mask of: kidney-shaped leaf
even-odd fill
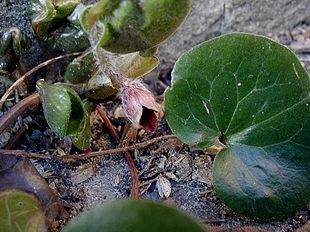
[[[37,85],[43,107],[45,117],[49,126],[60,138],[64,138],[66,136],[71,136],[75,145],[80,149],[84,149],[89,147],[90,126],[87,120],[89,120],[88,114],[84,107],[82,102],[80,98],[72,89],[59,85],[51,85],[43,81],[39,81]],[[85,133],[83,137],[80,136],[81,133]],[[78,136],[80,138],[76,140]],[[80,141],[76,143],[75,141]]]
[[[220,140],[228,146],[217,155],[214,164],[214,183],[216,191],[225,204],[240,213],[255,217],[267,218],[287,216],[297,211],[310,200],[310,81],[309,76],[296,57],[289,49],[265,37],[241,33],[235,33],[219,37],[199,45],[181,57],[176,64],[173,71],[172,87],[165,93],[165,104],[168,122],[174,133],[185,143],[197,145],[203,147],[211,145]]]
[[[20,232],[18,231],[32,232],[36,232],[47,231],[45,223],[45,216],[44,211],[39,200],[33,195],[29,193],[17,190],[10,190],[0,191],[0,219],[1,231]]]
[[[95,208],[88,212],[84,213],[64,228],[64,232],[79,232],[85,231],[94,232],[98,231],[111,232],[127,232],[131,231],[140,232],[190,232],[205,232],[208,230],[205,230],[190,217],[185,214],[180,212],[173,208],[155,202],[140,200],[122,200],[108,203],[103,206]]]

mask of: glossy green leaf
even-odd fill
[[[71,100],[70,96],[67,92],[67,89],[61,86],[50,85],[42,81],[37,83],[38,92],[39,92],[44,111],[45,117],[50,127],[60,138],[64,138],[67,134],[67,130],[69,122],[71,111]]]
[[[69,24],[67,24],[67,26],[62,27],[50,33],[48,39],[46,40],[47,46],[49,49],[51,53],[58,54],[66,54],[75,52],[84,51],[90,46],[87,34],[77,27]]]
[[[17,190],[10,190],[0,191],[0,219],[1,231],[8,232],[18,232],[22,231],[27,232],[38,232],[47,231],[45,223],[45,214],[40,202],[35,196],[29,193]]]
[[[69,82],[75,84],[81,83],[85,83],[91,77],[94,72],[95,68],[95,62],[94,57],[92,51],[89,51],[76,58],[67,66],[66,71],[64,75],[64,79]]]
[[[88,108],[90,107],[88,103],[87,102],[83,104],[83,108],[85,109],[84,115],[81,123],[80,123],[78,131],[74,134],[72,136],[73,142],[75,145],[76,146],[81,149],[89,148],[90,146],[90,139],[91,135],[90,124],[90,117]]]
[[[132,231],[139,232],[190,232],[208,232],[205,230],[190,217],[185,214],[163,204],[142,200],[121,200],[119,201],[111,202],[84,213],[70,223],[64,228],[63,232],[79,232],[86,231],[93,232],[97,231],[112,232],[128,232]]]
[[[51,32],[55,27],[59,25],[63,19],[70,15],[75,8],[82,0],[32,0],[28,12],[31,20],[33,31],[39,38],[43,38],[47,36],[49,32]]]
[[[209,146],[219,141],[223,142],[228,146],[217,155],[214,164],[214,183],[216,191],[225,204],[240,213],[255,217],[266,218],[276,218],[291,215],[305,205],[310,199],[310,81],[309,76],[296,57],[289,49],[265,37],[242,33],[235,33],[216,38],[201,44],[189,51],[178,60],[173,71],[172,87],[165,92],[165,108],[168,122],[173,131],[183,142],[204,147]]]
[[[0,39],[0,70],[2,70],[10,72],[14,71],[17,65],[21,58],[21,56],[24,51],[28,46],[28,42],[26,38],[22,35],[21,31],[17,28],[11,28],[6,31],[3,32]]]
[[[80,23],[80,18],[81,14],[85,8],[83,4],[79,4],[74,10],[67,18],[63,19],[62,26],[52,31],[48,34],[48,38],[46,40],[47,47],[49,48],[50,52],[54,52],[56,54],[64,54],[86,50],[90,45],[88,38],[88,34],[82,30]]]
[[[99,19],[99,24],[103,25],[104,29],[104,33],[100,35],[99,44],[104,48],[110,51],[118,53],[129,53],[148,49],[156,46],[165,40],[172,34],[185,18],[188,12],[190,3],[189,0],[147,0],[142,1],[128,0],[123,1],[117,0],[103,0],[90,7],[86,8],[82,18],[82,24],[85,30],[89,31],[94,27],[92,27]]]
[[[39,81],[37,85],[43,107],[45,117],[49,126],[60,138],[64,138],[66,136],[71,136],[75,145],[81,149],[87,148],[89,145],[90,131],[90,127],[88,122],[89,120],[87,113],[79,96],[72,90],[66,87],[59,85],[52,85],[48,84],[43,81]],[[82,138],[80,135],[82,132],[84,135]],[[79,141],[76,144],[75,141]]]

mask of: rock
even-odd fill
[[[310,40],[306,40],[308,41],[294,42],[290,45],[291,49],[297,53],[310,53]]]
[[[192,9],[186,20],[178,30],[175,35],[165,42],[160,50],[160,56],[164,61],[173,63],[180,55],[193,46],[199,43],[215,36],[223,33],[236,31],[251,32],[265,35],[270,32],[276,33],[281,31],[290,30],[295,26],[303,22],[310,22],[309,12],[310,8],[309,0],[278,0],[274,1],[264,0],[254,0],[250,1],[242,0],[196,0],[192,2]]]

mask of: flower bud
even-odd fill
[[[152,93],[148,90],[146,88],[142,83],[136,81],[132,81],[124,86],[121,90],[121,97],[124,111],[129,120],[132,122],[134,127],[139,128],[143,128],[148,131],[152,132],[156,130],[158,118],[163,116],[163,110],[161,105],[157,103]]]

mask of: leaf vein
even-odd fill
[[[237,134],[238,136],[238,137],[244,133],[245,133],[251,130],[256,128],[262,124],[267,122],[279,116],[284,113],[288,112],[289,111],[295,107],[299,105],[304,104],[304,102],[310,99],[310,96],[309,96],[294,104],[282,111],[258,123],[253,125],[253,126],[248,127],[234,134],[234,135]],[[231,137],[233,136],[232,134]]]

